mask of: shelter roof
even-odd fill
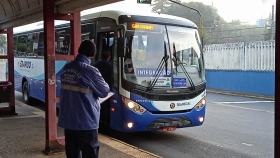
[[[7,29],[7,28],[16,27],[43,20],[43,0],[0,0],[0,30]],[[55,0],[55,7],[54,9],[56,13],[65,14],[74,13],[72,12],[80,11],[108,4],[118,2],[124,0]]]

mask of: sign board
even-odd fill
[[[163,29],[163,26],[161,25],[152,24],[148,23],[144,23],[132,22],[128,22],[127,25],[127,29],[130,30],[146,31],[152,32],[156,32],[161,33]]]

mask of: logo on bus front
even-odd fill
[[[170,106],[171,109],[174,109],[175,108],[175,104],[173,103],[171,103]]]
[[[22,68],[29,68],[27,69],[33,68],[33,65],[31,61],[19,61],[18,64],[19,67]]]

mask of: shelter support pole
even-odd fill
[[[8,53],[8,71],[9,69],[8,76],[8,81],[12,83],[12,86],[10,88],[10,98],[9,107],[11,111],[9,112],[12,114],[16,114],[15,111],[15,93],[14,84],[15,86],[14,79],[14,53],[13,49],[14,45],[13,30],[13,28],[9,28],[7,31],[7,37]]]
[[[66,15],[56,14],[56,19],[65,20],[70,20],[70,29],[71,37],[71,50],[70,55],[56,55],[56,60],[74,60],[78,53],[78,49],[81,42],[81,23],[80,12],[76,12],[67,16]],[[59,142],[64,142],[64,137],[60,137],[58,138]],[[58,103],[60,102],[60,98],[58,97],[56,97],[56,102]]]
[[[8,107],[4,107],[0,108],[0,115],[16,115],[15,108],[15,102],[14,81],[14,57],[13,46],[14,42],[13,35],[13,28],[11,28],[1,31],[0,32],[1,33],[7,34],[7,55],[3,56],[1,56],[1,59],[7,59],[8,61],[8,82],[12,84],[7,87],[8,89],[9,87],[9,105]]]
[[[70,23],[71,27],[71,55],[74,55],[76,57],[78,53],[78,49],[81,42],[81,19],[80,12],[75,12],[77,13],[73,13],[73,19]]]
[[[45,148],[44,153],[49,154],[51,154],[64,151],[64,147],[57,138],[57,129],[56,106],[56,84],[55,61],[55,30],[54,25],[55,15],[54,10],[55,4],[54,0],[43,0],[43,6],[44,28],[44,57],[45,79],[45,107],[46,105],[45,114],[45,119],[46,137]]]
[[[274,152],[274,156],[275,158],[279,158],[280,156],[280,1],[276,1],[276,36],[275,47],[276,45],[275,54],[275,123],[274,121],[275,127],[275,137],[274,141],[275,143]]]
[[[46,124],[46,141],[44,153],[48,154],[52,154],[58,152],[64,151],[65,140],[64,137],[57,137],[56,104],[60,101],[58,96],[56,98],[56,81],[55,64],[55,60],[74,60],[77,54],[78,48],[81,42],[81,23],[80,12],[69,14],[54,14],[54,7],[55,5],[54,0],[44,0],[43,6],[44,26],[44,40],[45,42],[44,47],[45,53],[44,57],[45,71],[45,98],[46,108],[45,112]],[[67,55],[55,55],[55,33],[54,20],[70,20],[71,38],[71,52]]]

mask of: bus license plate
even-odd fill
[[[162,131],[172,131],[176,130],[176,127],[164,127],[163,126]]]

